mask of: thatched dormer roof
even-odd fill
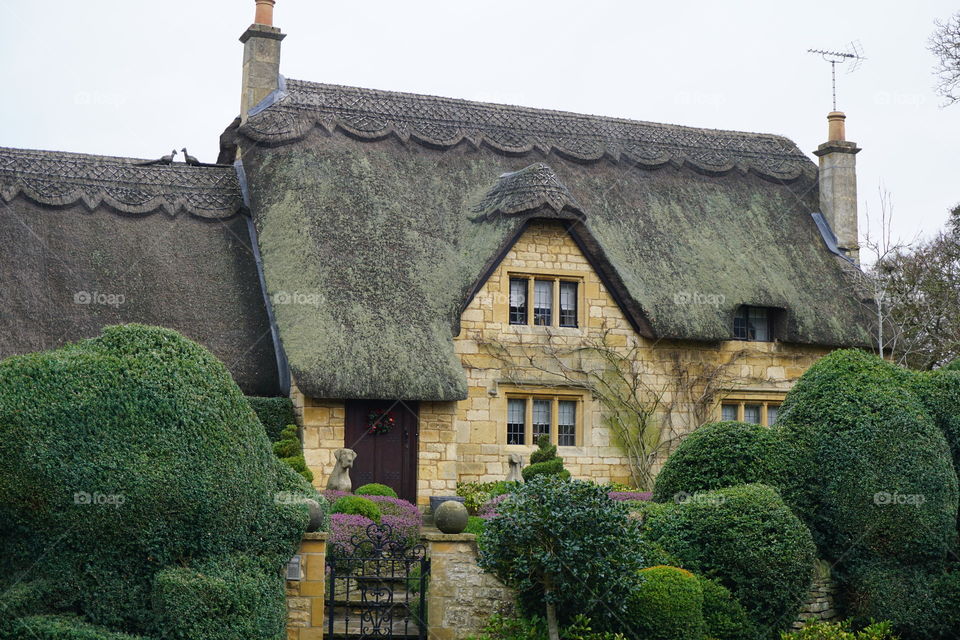
[[[466,378],[452,347],[461,312],[487,273],[531,219],[562,219],[640,332],[650,338],[714,342],[732,338],[733,314],[742,303],[784,309],[781,337],[785,342],[833,346],[868,343],[861,307],[850,287],[848,264],[828,251],[810,214],[818,210],[815,165],[788,139],[773,135],[707,130],[449,99],[291,81],[284,99],[248,119],[239,130],[269,294],[313,303],[273,305],[279,329],[294,375],[305,392],[316,397],[451,400],[466,397]]]
[[[174,328],[209,348],[225,363],[246,394],[273,395],[279,391],[276,360],[245,217],[239,213],[243,201],[234,167],[191,167],[184,164],[141,166],[144,160],[67,153],[0,148],[0,311],[0,357],[57,347],[63,343],[97,335],[104,325],[137,322]]]

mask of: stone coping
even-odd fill
[[[429,532],[422,532],[421,539],[426,541],[441,542],[474,542],[476,539],[476,535],[468,533],[452,534],[446,534],[438,532]]]
[[[328,532],[305,532],[302,537],[303,540],[326,540],[328,536]]]

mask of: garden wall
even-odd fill
[[[811,622],[834,620],[838,615],[834,608],[835,585],[832,578],[830,565],[822,560],[817,560],[815,567],[815,575],[808,598],[801,609],[797,619],[793,624],[793,629],[798,629]]]

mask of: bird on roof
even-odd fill
[[[178,152],[174,149],[170,154],[163,156],[160,159],[139,163],[136,165],[138,166],[169,165],[172,164],[174,159]]]
[[[185,146],[182,150],[186,164],[193,166],[202,166],[202,163],[195,157],[189,154]]]

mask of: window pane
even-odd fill
[[[740,307],[737,311],[734,320],[734,338],[744,340],[748,339],[747,322],[747,311],[746,307]]]
[[[768,310],[765,308],[751,307],[749,310],[749,339],[757,341],[769,341],[769,327]]]
[[[515,278],[510,278],[510,324],[517,324],[524,325],[528,323],[527,288],[528,283],[527,279]]]
[[[761,405],[744,405],[744,422],[754,424],[761,424]]]
[[[722,420],[727,421],[737,421],[738,405],[734,404],[723,404],[722,407]]]
[[[534,292],[534,325],[550,326],[552,323],[552,308],[553,282],[544,280],[536,280]]]
[[[525,424],[526,400],[522,399],[508,399],[507,424],[507,444],[525,444]]]
[[[776,423],[778,415],[779,405],[767,405],[767,425],[772,426]]]
[[[552,402],[549,400],[533,400],[533,439],[535,444],[539,435],[544,434],[549,436],[551,419],[551,408]]]
[[[558,404],[558,446],[576,446],[576,401],[560,401]]]
[[[560,308],[559,325],[562,327],[577,327],[577,282],[560,282]]]

